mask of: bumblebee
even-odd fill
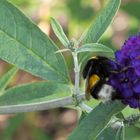
[[[85,95],[88,100],[90,99],[90,96],[94,97],[92,98],[103,100],[101,101],[106,102],[115,98],[116,94],[116,93],[112,86],[107,84],[107,80],[112,71],[110,69],[109,63],[109,59],[105,57],[99,56],[95,56],[97,57],[93,57],[89,60],[87,62],[83,70],[83,72],[82,74],[84,79],[86,79],[86,84],[85,91],[86,95]]]

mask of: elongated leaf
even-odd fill
[[[88,114],[87,112],[82,112],[82,114],[81,115],[78,123],[80,124],[82,121]]]
[[[108,2],[104,9],[101,12],[94,21],[86,32],[85,34],[84,32],[82,39],[83,37],[83,43],[93,43],[97,42],[105,31],[112,21],[112,20],[114,17],[120,5],[121,0],[108,0]]]
[[[80,63],[81,63],[85,62],[83,61],[89,58],[91,56],[89,54],[92,54],[92,56],[104,56],[110,58],[114,58],[114,53],[112,49],[104,45],[97,43],[87,43],[89,44],[85,44],[81,46],[81,47],[77,49],[77,52],[82,54],[83,57],[80,57]],[[91,52],[88,54],[87,53],[87,52]]]
[[[118,9],[120,4],[120,0],[108,0],[108,2],[104,9],[102,10],[96,18],[91,25],[87,30],[86,33],[85,31],[81,37],[79,42],[81,42],[81,40],[83,44],[88,43],[94,43],[98,42],[101,37],[105,31],[112,21],[112,20],[114,17]],[[91,57],[92,53],[83,53],[85,54],[80,54],[79,58],[80,62],[82,62],[90,57]],[[106,53],[102,54],[102,53],[98,55],[103,55]]]
[[[51,23],[53,30],[55,34],[63,45],[67,48],[68,48],[69,42],[69,41],[63,30],[61,26],[57,20],[53,18],[51,18]]]
[[[135,125],[135,127],[140,128],[140,122],[137,122]]]
[[[107,128],[98,136],[96,140],[116,140],[116,138],[117,130],[115,130],[109,127],[110,128]]]
[[[95,108],[88,116],[83,119],[83,120],[75,130],[70,136],[68,139],[69,140],[92,140],[96,138],[97,138],[97,137],[103,130],[110,120],[112,116],[119,112],[123,109],[124,109],[125,106],[123,105],[118,101],[114,101],[114,102],[107,104],[102,104],[102,103]]]
[[[7,72],[7,73],[2,76],[0,80],[0,95],[2,95],[6,87],[9,83],[13,77],[16,73],[18,69],[15,67],[11,69]]]
[[[67,83],[69,82],[69,78],[66,66],[63,58],[61,54],[59,53],[55,54],[55,52],[59,50],[58,49],[55,44],[51,41],[49,37],[46,35],[35,25],[22,13],[15,7],[13,5],[6,1],[0,1],[0,58],[8,62],[9,63],[13,64],[22,69],[35,75],[47,80],[51,81],[55,81],[63,83]]]
[[[77,51],[78,53],[85,52],[96,52],[94,53],[99,52],[105,52],[106,53],[107,52],[112,53],[113,56],[113,50],[110,48],[104,45],[97,43],[89,43],[87,44],[82,45],[79,49],[78,47]]]
[[[125,135],[125,140],[139,140],[140,136],[139,135],[139,128],[134,127],[130,127],[130,128],[125,127],[125,132],[126,130]]]
[[[59,104],[59,100],[64,98],[70,96],[71,91],[69,87],[67,85],[61,84],[56,84],[48,82],[38,82],[36,83],[26,84],[21,86],[15,87],[5,91],[5,93],[1,96],[0,97],[0,113],[11,113],[22,112],[31,111],[42,110],[57,107],[56,105],[56,101],[61,107],[62,103]]]

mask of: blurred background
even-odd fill
[[[59,21],[63,28],[69,39],[78,39],[82,33],[90,24],[104,6],[105,0],[50,0],[9,0],[19,8],[39,26],[42,31],[49,35],[56,44],[61,48],[63,48],[62,44],[58,40],[54,34],[50,25],[50,17],[55,17]],[[73,109],[59,108],[56,109],[45,111],[26,113],[14,115],[0,115],[0,140],[65,140],[75,127],[78,121],[79,117],[79,112]],[[122,0],[121,7],[114,20],[114,21],[105,33],[102,38],[100,42],[112,48],[118,49],[122,46],[124,41],[128,38],[129,35],[136,34],[140,31],[140,0]],[[42,79],[40,79],[20,70],[16,75],[11,83],[9,87],[25,83],[34,82]],[[127,140],[140,140],[140,129],[135,127],[136,128],[126,128],[126,134]],[[69,53],[64,53],[67,63],[72,79],[73,79],[73,64],[71,56]],[[1,60],[0,61],[0,77],[12,67],[12,66]],[[134,109],[126,108],[123,112],[124,116],[127,116],[132,113],[140,111]],[[93,107],[99,103],[92,100],[88,103]]]

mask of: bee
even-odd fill
[[[83,72],[82,74],[84,79],[86,79],[85,95],[87,100],[91,99],[90,98],[91,95],[93,98],[103,100],[101,101],[106,102],[115,98],[116,94],[116,93],[112,86],[108,84],[107,83],[108,78],[112,71],[110,70],[109,61],[111,60],[105,57],[100,56],[96,56],[89,59],[84,67]]]

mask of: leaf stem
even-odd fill
[[[77,95],[75,96],[79,95],[79,74],[80,70],[78,62],[77,53],[75,50],[74,52],[72,52],[73,57],[74,61],[74,65],[75,79],[75,84],[74,91],[74,95]]]
[[[82,100],[79,104],[79,105],[82,109],[86,110],[87,113],[90,113],[92,110],[93,109],[84,103],[83,102]]]
[[[74,96],[76,100],[77,105],[83,109],[87,112],[89,112],[87,113],[91,112],[92,108],[85,104],[85,102],[84,104],[82,100],[78,100],[77,97],[78,96],[80,95],[79,87],[80,77],[80,66],[78,62],[78,51],[77,53],[76,49],[72,52],[74,63],[75,80],[74,93]]]

